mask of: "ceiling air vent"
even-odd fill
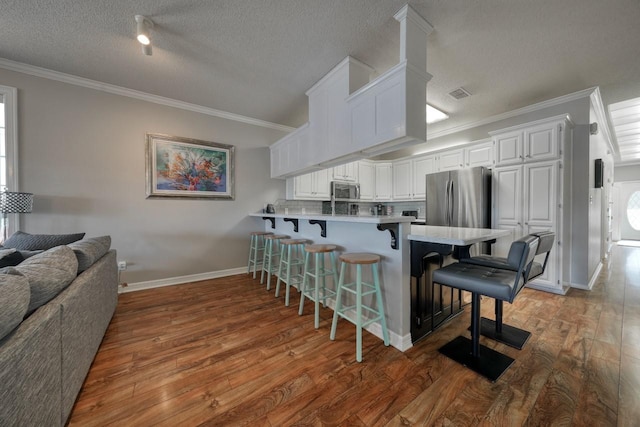
[[[468,97],[471,95],[468,91],[461,87],[460,87],[450,92],[449,91],[449,96],[450,96],[455,99],[458,100]]]

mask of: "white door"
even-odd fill
[[[392,163],[379,163],[375,165],[375,184],[376,188],[375,195],[375,200],[391,200],[392,192]]]
[[[623,182],[620,186],[620,205],[618,209],[620,229],[620,238],[623,240],[640,240],[640,182]]]

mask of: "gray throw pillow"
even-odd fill
[[[33,256],[27,259],[20,264],[14,267],[6,268],[7,273],[13,274],[17,273],[27,278],[30,286],[30,301],[27,315],[28,315],[52,299],[72,282],[77,274],[78,263],[74,252],[67,246],[59,246]]]
[[[98,237],[88,238],[74,242],[68,245],[74,252],[78,261],[78,274],[86,270],[109,250],[111,245],[111,240],[110,236],[102,236]]]
[[[20,231],[17,231],[2,244],[6,248],[14,248],[20,250],[26,250],[30,251],[37,250],[46,250],[57,246],[70,244],[83,238],[86,233],[62,234],[55,234],[51,235],[43,234],[31,234]]]
[[[0,340],[16,328],[22,321],[28,309],[30,298],[30,289],[28,280],[24,277],[4,274],[0,274]]]

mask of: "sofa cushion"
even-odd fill
[[[0,340],[17,327],[22,321],[28,309],[30,298],[30,289],[28,280],[24,277],[11,275],[0,275]]]
[[[42,234],[31,234],[20,231],[17,231],[2,244],[6,248],[14,248],[20,250],[46,250],[57,246],[70,244],[83,238],[86,233],[62,234],[56,234],[52,235]]]
[[[59,246],[33,256],[27,259],[17,266],[6,268],[5,271],[10,274],[18,274],[27,278],[29,282],[30,290],[30,301],[27,316],[39,307],[52,299],[72,282],[77,275],[78,263],[77,259],[72,249],[67,246]]]
[[[4,249],[0,249],[0,268],[17,265],[25,259],[21,253],[15,249],[11,248],[6,249],[2,248]]]
[[[88,238],[74,242],[68,245],[74,252],[78,261],[78,274],[86,270],[109,250],[111,245],[111,240],[110,236],[102,236],[98,237]]]

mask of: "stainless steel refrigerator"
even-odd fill
[[[483,167],[476,167],[468,169],[435,173],[426,175],[426,225],[480,228],[491,228],[491,171]]]

